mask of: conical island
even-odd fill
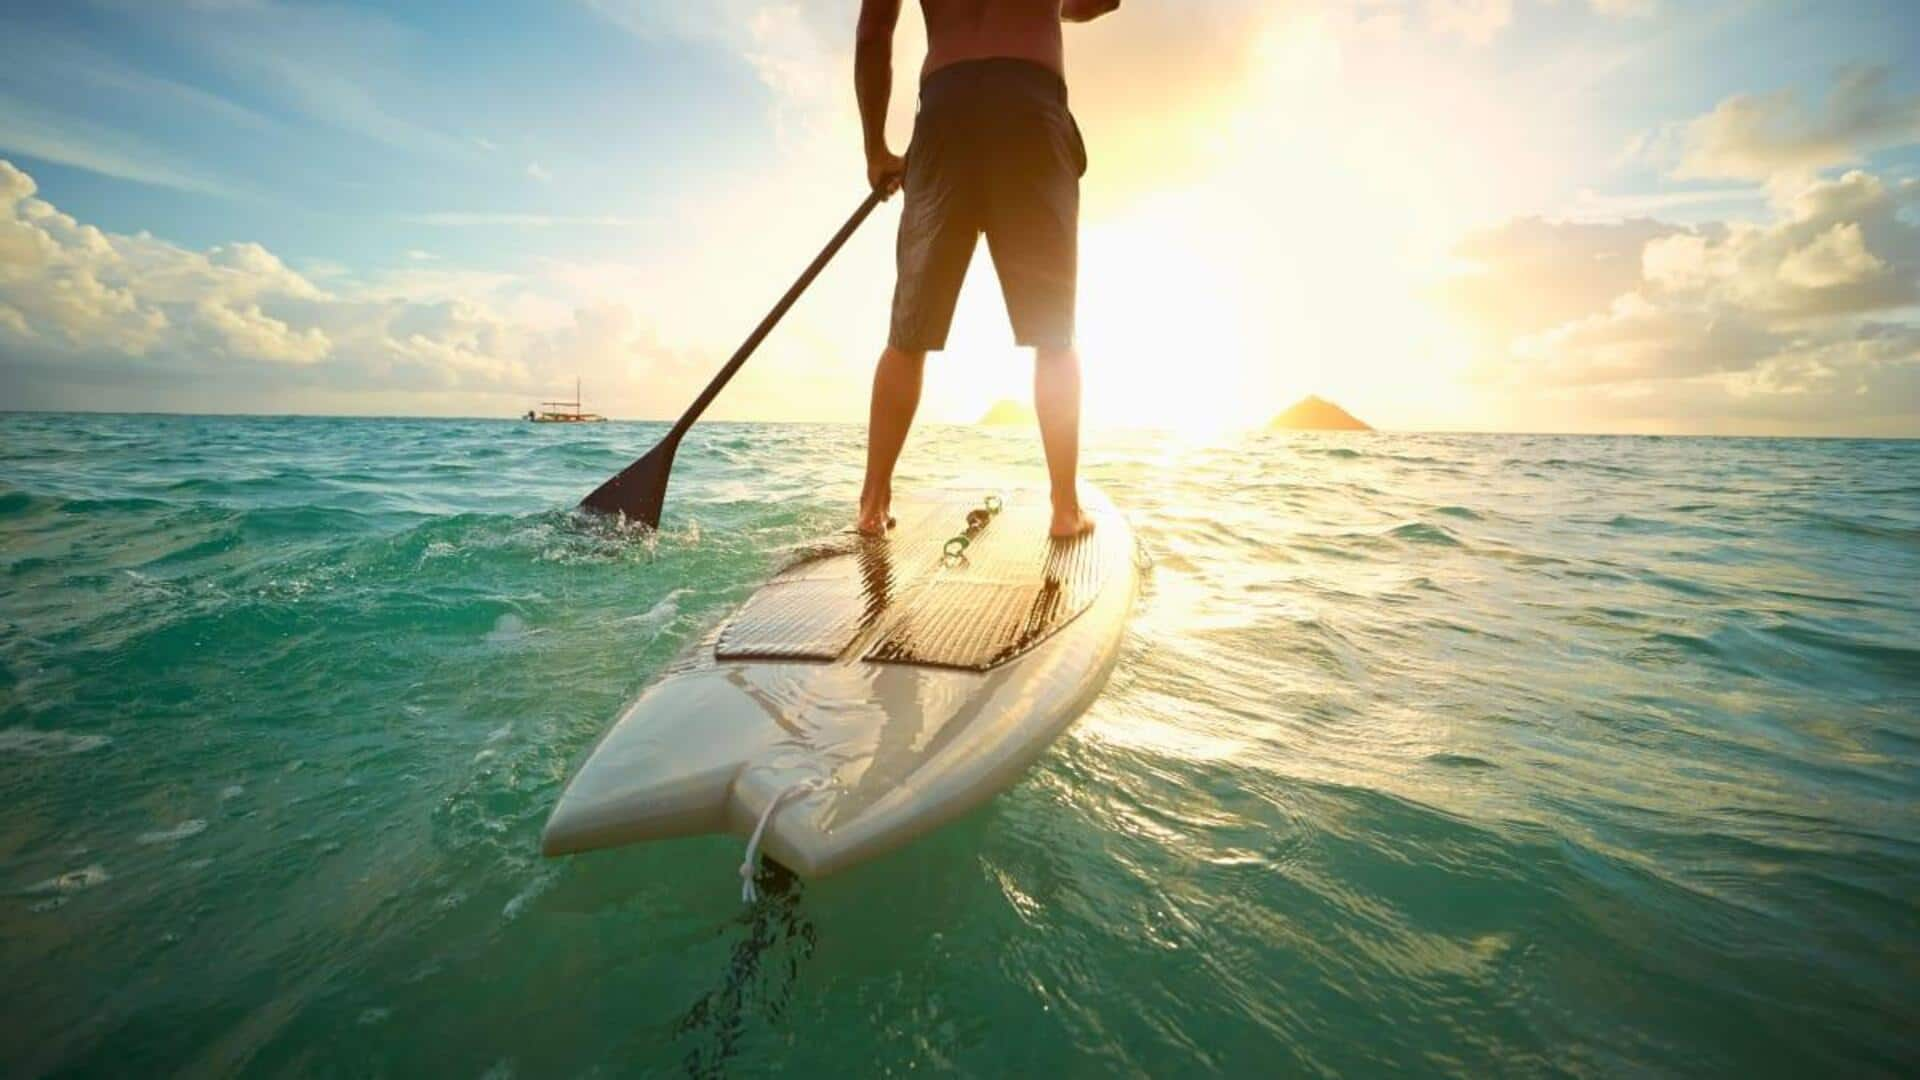
[[[1339,406],[1317,396],[1308,395],[1275,417],[1269,424],[1269,430],[1317,430],[1372,431],[1371,426],[1356,418]]]
[[[1003,399],[995,402],[977,422],[981,425],[1004,426],[1037,424],[1036,415],[1030,406],[1011,399]]]

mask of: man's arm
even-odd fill
[[[1061,17],[1064,21],[1075,22],[1087,22],[1115,11],[1120,5],[1121,0],[1063,0]]]
[[[862,0],[856,33],[855,62],[855,86],[861,119],[869,182],[873,189],[891,193],[899,187],[904,170],[904,161],[887,148],[885,128],[892,81],[892,42],[902,0]]]

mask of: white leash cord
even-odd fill
[[[768,802],[751,836],[738,872],[742,881],[741,902],[748,904],[756,902],[759,896],[754,880],[758,862],[759,848],[765,829],[776,810],[789,798],[814,792],[825,786],[825,782],[817,777],[797,782],[780,791]]]

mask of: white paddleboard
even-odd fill
[[[972,809],[1008,786],[1101,691],[1115,662],[1139,582],[1134,538],[1123,517],[1098,492],[1087,492],[1095,531],[1073,541],[1051,541],[1045,493],[1019,490],[991,515],[978,495],[924,498],[896,506],[897,525],[886,538],[834,537],[781,572],[622,714],[572,777],[545,827],[542,850],[553,856],[667,837],[725,831],[748,838],[765,820],[760,849],[803,877],[820,877],[885,853]]]

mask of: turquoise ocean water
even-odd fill
[[[646,541],[574,520],[565,508],[657,437],[658,425],[538,426],[502,422],[0,415],[0,1055],[6,1075],[210,1074],[580,1076],[791,1069],[802,1075],[1380,1074],[1913,1075],[1920,1041],[1920,443],[1429,435],[1094,436],[1087,470],[1129,513],[1155,562],[1109,690],[1019,784],[980,811],[893,856],[744,911],[737,901],[738,840],[708,837],[554,862],[537,856],[537,833],[569,770],[625,702],[778,563],[782,549],[841,525],[857,485],[861,431],[843,426],[703,425],[680,452],[665,533]],[[1039,453],[1029,432],[927,427],[910,447],[902,485],[983,486],[1036,479]]]

